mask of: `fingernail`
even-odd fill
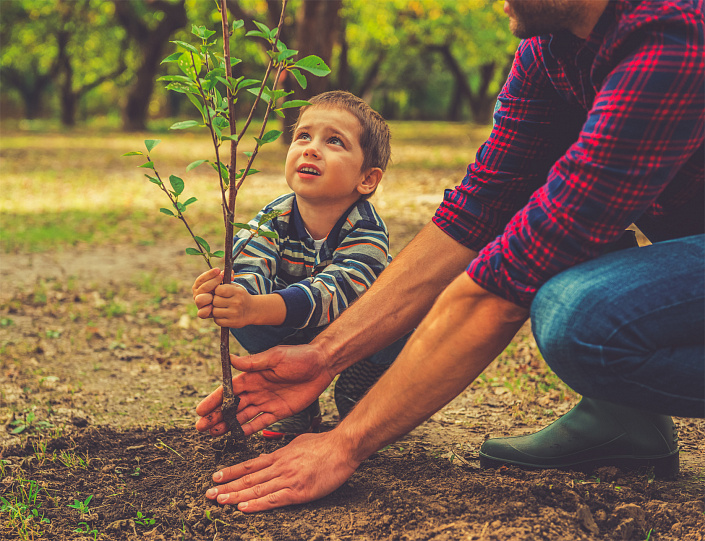
[[[224,475],[220,472],[216,472],[213,476],[213,478],[215,482],[219,482],[222,480],[223,476]]]
[[[209,499],[213,499],[217,496],[218,492],[217,488],[212,488],[207,491],[206,495]]]
[[[248,502],[244,502],[239,504],[238,505],[238,509],[242,511],[246,510],[248,506]]]
[[[223,504],[227,503],[229,496],[228,494],[219,495],[217,499],[218,503]]]

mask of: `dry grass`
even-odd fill
[[[143,149],[143,139],[162,139],[152,154],[161,177],[176,174],[186,181],[185,195],[199,197],[199,202],[189,208],[190,219],[202,235],[217,238],[221,222],[217,186],[213,171],[206,164],[188,173],[184,170],[190,162],[213,156],[205,133],[130,134],[93,132],[35,134],[4,130],[0,143],[0,251],[26,253],[76,246],[124,244],[147,245],[167,239],[189,241],[180,225],[159,213],[158,209],[168,203],[162,193],[143,176],[144,170],[137,168],[144,161],[139,157],[120,157],[126,152]],[[394,251],[399,251],[421,225],[428,221],[442,196],[443,190],[458,183],[486,133],[486,128],[460,124],[416,123],[393,123],[393,162],[374,201],[381,213],[388,218],[392,232],[398,232]],[[241,220],[245,221],[267,202],[287,190],[282,174],[286,148],[275,143],[263,149],[256,163],[261,173],[248,179],[240,195],[238,211]]]

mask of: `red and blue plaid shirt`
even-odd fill
[[[491,136],[480,148],[461,185],[447,192],[433,222],[457,241],[480,253],[467,269],[469,276],[485,289],[526,308],[542,284],[561,271],[595,257],[620,238],[629,224],[645,221],[670,223],[675,236],[703,233],[705,69],[703,0],[612,0],[588,39],[582,41],[568,32],[525,40],[519,46],[509,77],[499,95]]]

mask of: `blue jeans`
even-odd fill
[[[539,291],[531,307],[532,328],[542,355],[557,375],[576,391],[586,396],[663,414],[690,417],[705,417],[705,235],[697,235],[637,248],[631,248],[607,254],[564,271],[547,282]]]
[[[279,345],[286,344],[292,345],[297,344],[307,344],[321,332],[325,327],[308,328],[300,329],[278,326],[259,326],[251,325],[236,329],[230,329],[231,333],[248,353],[255,354]],[[410,335],[409,334],[366,359],[373,364],[389,367],[401,351]]]

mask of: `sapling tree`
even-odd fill
[[[197,45],[175,40],[178,51],[164,59],[162,63],[175,63],[181,71],[181,75],[167,75],[157,80],[165,81],[167,89],[186,95],[200,115],[200,119],[182,121],[170,126],[175,130],[205,127],[213,144],[214,159],[198,159],[187,166],[187,172],[206,163],[213,168],[218,181],[224,228],[224,249],[212,251],[210,244],[194,232],[186,217],[188,207],[198,200],[194,197],[184,198],[185,181],[179,176],[169,175],[167,183],[150,156],[160,140],[150,139],[145,141],[146,152],[138,151],[125,154],[146,156],[147,161],[141,167],[150,170],[145,176],[163,191],[170,203],[170,207],[161,208],[160,212],[183,223],[195,244],[185,250],[187,254],[202,257],[210,269],[212,258],[224,258],[223,284],[231,284],[233,261],[251,239],[257,236],[277,237],[275,232],[263,230],[263,226],[277,214],[265,214],[254,227],[235,220],[236,198],[246,178],[258,172],[252,166],[261,147],[277,140],[282,132],[275,129],[267,130],[267,124],[272,113],[284,118],[283,110],[309,104],[301,100],[280,101],[292,93],[276,88],[284,73],[290,73],[302,87],[306,88],[306,73],[316,76],[325,76],[331,71],[320,58],[314,55],[296,60],[297,51],[289,49],[279,38],[283,24],[287,0],[283,0],[279,25],[272,29],[256,21],[257,30],[247,32],[246,37],[266,40],[269,45],[268,62],[262,79],[233,77],[232,68],[242,61],[230,55],[230,35],[244,27],[242,19],[229,25],[225,0],[220,0],[219,10],[222,24],[222,56],[218,54],[216,32],[201,26],[193,26],[192,32],[198,40]],[[223,382],[222,416],[230,431],[229,443],[245,438],[236,416],[239,400],[233,393],[229,348],[230,330],[221,327],[220,348]],[[256,96],[247,116],[239,125],[235,115],[235,104],[244,90]],[[263,119],[256,135],[251,138],[249,150],[240,152],[240,147],[253,124],[258,109],[264,108]],[[250,234],[235,254],[232,249],[235,229],[246,229]],[[245,159],[245,166],[238,169],[237,160],[240,153]],[[229,153],[225,148],[229,142]]]

